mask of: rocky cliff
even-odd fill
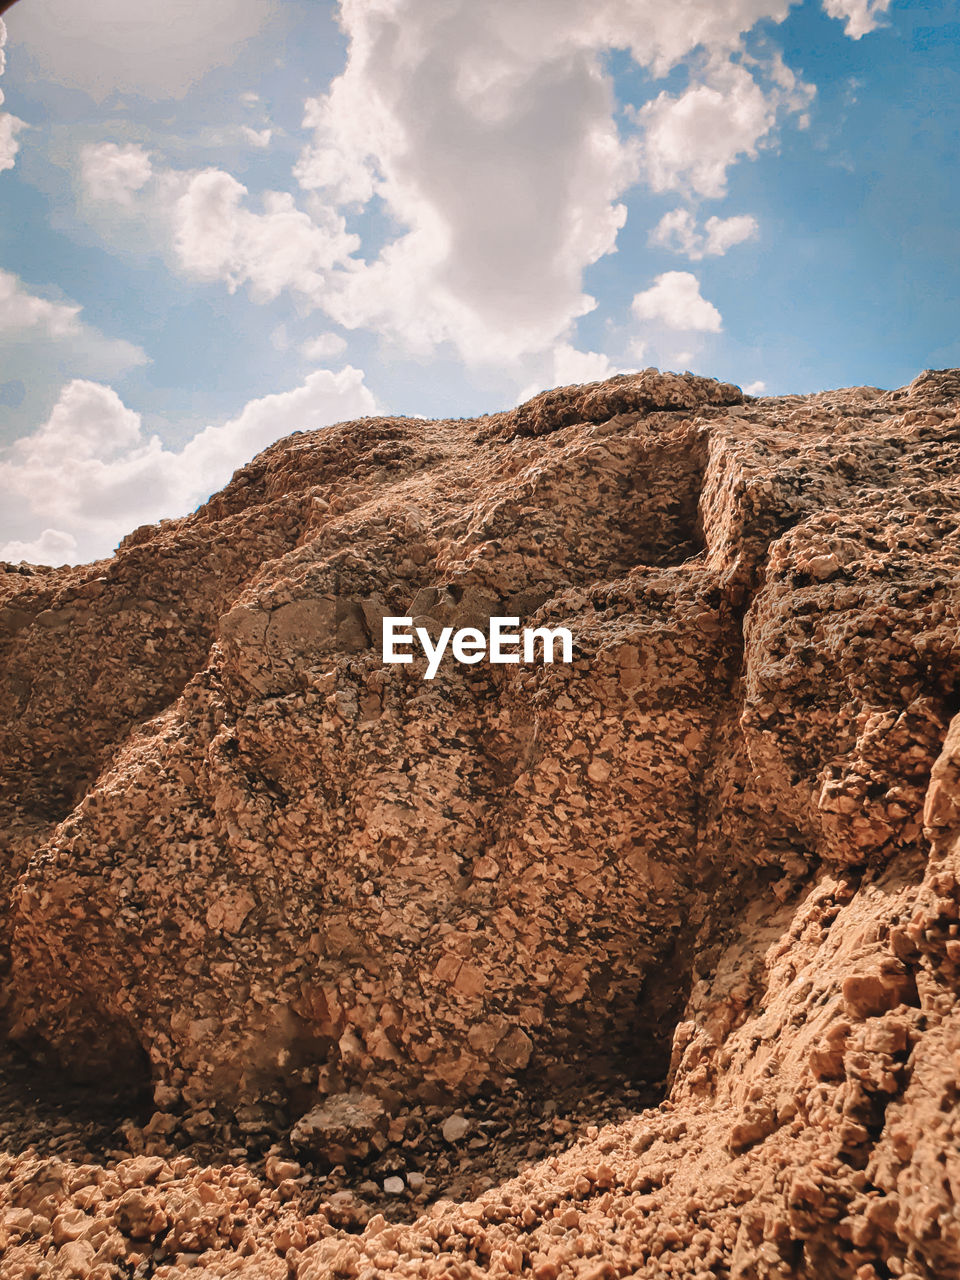
[[[56,1160],[7,1140],[0,1275],[178,1275],[185,1267],[312,1280],[326,1275],[748,1277],[959,1277],[960,720],[960,385],[960,371],[927,372],[898,392],[867,388],[754,401],[729,384],[651,371],[542,395],[513,411],[466,422],[376,418],[295,435],[267,449],[192,517],[136,530],[109,561],[67,570],[8,565],[0,576],[4,1023],[11,1044],[79,1079],[154,1099],[111,1149]],[[567,1122],[567,1151],[541,1144],[515,1178],[439,1188],[429,1144],[411,1145],[415,1117],[448,1115],[437,1149],[469,1171],[486,1143],[477,1108],[562,1097],[600,1082],[644,1096],[606,1125]],[[379,638],[384,615],[404,615],[433,633],[506,615],[572,632],[574,661],[510,665],[384,665]],[[422,1166],[383,1199],[381,1171]]]

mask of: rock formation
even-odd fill
[[[543,394],[515,410],[470,421],[373,419],[297,434],[267,449],[192,517],[136,530],[109,561],[71,569],[6,566],[0,580],[4,1022],[9,1040],[74,1076],[153,1092],[152,1114],[107,1169],[13,1152],[3,1174],[0,1275],[179,1275],[183,1267],[312,1280],[330,1275],[746,1277],[959,1277],[960,718],[960,374],[929,371],[898,392],[870,388],[754,400],[727,383],[651,371]],[[575,1143],[460,1205],[421,1193],[412,1225],[343,1213],[312,1179],[402,1147],[412,1108],[461,1112],[516,1090],[563,1091],[603,1074],[660,1089],[661,1102],[604,1127],[583,1125]],[[574,634],[573,663],[498,665],[384,665],[379,632],[384,615],[405,615],[430,631],[511,616]],[[254,1160],[273,1141],[267,1164],[218,1172],[174,1154],[189,1141]],[[444,1129],[451,1149],[471,1131],[465,1119]],[[203,1205],[220,1206],[198,1234]]]

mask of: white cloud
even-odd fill
[[[582,288],[585,268],[613,250],[625,216],[620,199],[643,170],[655,190],[684,189],[706,196],[723,195],[729,166],[772,143],[779,118],[804,111],[811,95],[775,54],[747,56],[740,38],[761,20],[783,21],[789,0],[676,0],[599,0],[587,8],[575,0],[554,0],[547,24],[536,7],[497,0],[478,6],[469,0],[342,0],[342,24],[350,39],[347,68],[325,95],[309,102],[304,124],[315,132],[296,169],[301,184],[339,207],[361,207],[380,199],[400,230],[372,261],[353,262],[348,271],[334,273],[324,306],[344,327],[369,327],[425,352],[449,340],[468,361],[519,359],[569,340],[575,320],[596,305]],[[628,49],[635,60],[661,76],[683,59],[691,59],[691,86],[679,96],[664,92],[633,116],[642,137],[623,137],[615,122],[611,78],[600,56],[611,48]],[[703,252],[720,253],[747,234],[747,225],[719,219],[704,235]]]
[[[331,331],[322,334],[302,344],[300,350],[303,356],[310,360],[320,361],[333,359],[342,354],[347,348],[347,342],[343,337]]]
[[[6,551],[26,546],[38,555],[72,559],[107,555],[120,537],[138,524],[185,513],[226,482],[233,471],[273,441],[295,430],[313,428],[374,412],[377,406],[360,370],[349,366],[337,372],[315,370],[298,389],[253,400],[232,420],[204,428],[178,452],[166,449],[157,436],[144,436],[140,415],[126,407],[113,388],[77,378],[66,385],[46,423],[10,448],[0,466],[0,484],[10,494],[25,501],[35,519],[35,527],[48,531],[35,536],[32,529],[6,545]],[[74,539],[72,551],[62,539]]]
[[[756,219],[749,215],[737,215],[724,219],[714,216],[708,218],[702,231],[698,228],[694,215],[687,209],[678,208],[664,215],[650,234],[650,242],[683,254],[693,260],[699,260],[706,256],[721,256],[731,247],[755,236],[759,229]]]
[[[110,525],[127,510],[142,504],[149,509],[156,501],[158,489],[166,492],[167,482],[158,470],[163,450],[158,438],[142,439],[139,415],[126,408],[115,391],[98,383],[76,379],[65,386],[47,421],[31,435],[15,442],[0,465],[0,484],[10,493],[25,500],[42,522],[54,521],[57,527],[75,537],[82,532]]]
[[[663,215],[660,220],[650,233],[649,240],[651,244],[658,245],[678,253],[682,253],[692,258],[703,257],[704,240],[696,225],[696,219],[690,211],[682,208],[678,208]]]
[[[19,150],[18,133],[27,127],[25,122],[10,113],[0,112],[0,172],[12,168]],[[2,18],[0,18],[0,76],[5,71],[5,47],[7,36],[7,30]],[[4,100],[4,95],[0,90],[0,106]]]
[[[0,354],[0,376],[19,370],[21,376],[33,371],[26,363],[42,359],[45,348],[59,366],[95,368],[105,376],[115,376],[127,369],[148,363],[148,358],[141,348],[124,340],[108,338],[80,320],[82,308],[77,303],[51,300],[30,293],[15,274],[0,270],[0,334],[3,338],[4,352]]]
[[[154,175],[149,153],[136,144],[117,145],[111,142],[85,145],[81,150],[81,180],[85,194],[92,200],[112,202],[132,208],[134,195],[145,187]]]
[[[148,152],[134,144],[101,143],[83,148],[79,182],[92,218],[112,241],[133,250],[149,242],[167,248],[173,268],[196,280],[225,283],[231,293],[247,284],[255,302],[269,302],[288,289],[314,309],[326,298],[332,269],[346,266],[361,243],[359,237],[347,232],[343,215],[315,201],[312,214],[299,209],[291,192],[267,191],[258,196],[262,210],[248,208],[248,188],[223,169],[179,170],[153,163]],[[233,130],[232,140],[241,136],[241,130]]]
[[[659,0],[601,0],[588,21],[583,24],[582,7],[574,0],[567,0],[563,7],[575,15],[579,12],[586,40],[593,26],[593,39],[611,47],[628,48],[637,63],[650,67],[658,77],[699,48],[725,54],[738,49],[741,35],[765,19],[775,23],[783,22],[793,0],[711,0],[677,0],[668,6]]]
[[[2,439],[8,441],[29,430],[48,415],[57,390],[68,377],[90,377],[106,380],[119,378],[132,369],[149,364],[149,358],[142,348],[126,340],[108,337],[84,321],[82,308],[72,300],[39,296],[12,273],[0,270],[0,400],[2,404]],[[9,505],[4,494],[0,510],[10,518]]]
[[[555,386],[587,383],[605,379],[617,372],[606,354],[590,351],[582,351],[566,343],[554,347],[553,354]]]
[[[590,351],[582,351],[567,343],[559,343],[550,351],[544,375],[540,379],[529,382],[518,395],[517,404],[522,403],[544,389],[604,380],[621,370],[615,367],[606,354]]]
[[[524,367],[524,362],[572,343],[575,322],[597,305],[583,285],[586,268],[614,250],[627,214],[621,197],[642,175],[656,191],[676,190],[713,199],[724,194],[730,166],[775,144],[777,126],[787,116],[801,124],[813,87],[800,83],[776,53],[747,54],[741,37],[761,21],[782,22],[791,0],[679,0],[668,6],[657,0],[553,0],[547,23],[541,6],[505,0],[340,0],[340,19],[349,42],[346,67],[324,95],[308,101],[304,123],[313,133],[294,170],[307,199],[301,209],[288,192],[268,192],[258,207],[241,182],[220,168],[201,172],[155,171],[139,205],[145,220],[163,210],[175,265],[196,279],[249,287],[254,300],[269,301],[285,290],[346,329],[366,328],[423,355],[448,342],[466,361]],[[607,51],[624,49],[657,77],[687,59],[689,87],[677,94],[665,90],[631,116],[634,131],[620,129]],[[674,228],[670,244],[694,258],[721,254],[756,232],[755,220],[744,215]],[[372,206],[386,240],[374,246],[347,232],[345,216]],[[231,127],[254,145],[268,141],[269,128]]]
[[[845,20],[845,34],[852,39],[858,39],[881,26],[881,18],[889,9],[891,0],[823,0],[824,11],[831,17]]]
[[[131,4],[129,0],[47,0],[16,5],[7,16],[11,39],[28,53],[42,76],[64,85],[82,90],[99,103],[116,91],[157,99],[180,98],[211,69],[232,62],[244,44],[263,30],[264,25],[278,10],[278,0],[165,0],[162,5]]]
[[[0,112],[0,172],[14,167],[16,157],[20,146],[17,135],[26,126],[25,122],[10,113]],[[2,93],[0,95],[0,104],[3,100]]]
[[[240,127],[240,132],[243,139],[256,148],[260,149],[264,149],[268,147],[273,135],[273,130],[268,127],[258,130],[248,126],[244,125]]]
[[[766,391],[766,383],[762,380],[756,380],[744,386],[742,389],[747,395],[760,396]]]
[[[315,300],[322,296],[328,273],[336,264],[344,262],[360,243],[359,238],[346,232],[343,218],[328,211],[320,222],[298,209],[290,193],[268,192],[263,196],[264,213],[255,213],[242,206],[248,189],[223,170],[206,170],[193,176],[173,212],[175,244],[180,264],[189,275],[202,280],[226,282],[231,292],[248,282],[256,300],[269,301],[288,288]]]
[[[424,352],[448,340],[470,361],[510,359],[551,348],[595,302],[582,291],[585,267],[613,249],[626,212],[618,199],[636,176],[635,158],[618,134],[611,83],[597,57],[622,6],[602,4],[599,17],[566,0],[554,5],[548,24],[529,7],[498,0],[479,6],[466,0],[403,0],[378,6],[346,0],[341,11],[351,42],[347,68],[325,97],[310,102],[306,119],[315,136],[296,169],[301,183],[339,206],[362,205],[377,195],[402,230],[371,263],[359,262],[334,277],[325,305],[335,320],[348,327],[368,326]]]
[[[18,444],[17,449],[34,464],[46,468],[60,468],[68,457],[71,466],[88,459],[107,457],[140,443],[140,417],[125,407],[112,389],[93,382],[77,379],[68,384],[54,408],[48,421],[30,437],[28,445]]]
[[[249,402],[237,417],[220,426],[209,426],[191,440],[177,457],[183,462],[172,464],[178,471],[181,465],[186,472],[187,493],[202,497],[224,483],[235,468],[244,463],[270,443],[297,430],[311,429],[375,413],[377,402],[365,384],[363,372],[350,364],[338,371],[316,370],[307,376],[302,386],[288,392],[272,394]]]
[[[74,562],[77,549],[77,540],[70,534],[61,530],[46,527],[39,536],[30,542],[12,540],[0,545],[0,561],[17,563],[23,560],[33,564],[42,564],[55,566]]]
[[[704,256],[722,256],[730,248],[756,236],[759,229],[756,219],[750,215],[735,215],[724,219],[714,216],[709,217],[705,224],[706,238],[704,248]]]
[[[0,270],[0,332],[9,335],[27,330],[40,331],[44,336],[57,339],[74,336],[80,332],[81,326],[78,319],[81,309],[78,305],[51,301],[28,293],[19,278],[12,273]]]
[[[655,191],[688,190],[709,198],[721,198],[726,192],[727,169],[743,157],[755,159],[761,146],[770,145],[780,112],[800,112],[809,104],[813,87],[799,83],[778,57],[763,68],[771,82],[766,90],[743,64],[714,61],[709,65],[704,83],[697,83],[677,96],[664,91],[633,114],[643,133],[643,162],[648,181]]]
[[[138,144],[104,141],[81,146],[74,154],[75,186],[79,196],[78,210],[110,249],[136,256],[166,251],[171,267],[178,267],[174,244],[174,213],[179,199],[184,195],[197,171],[182,171],[166,166],[156,152]]]
[[[714,305],[701,296],[698,278],[689,272],[670,271],[659,275],[650,288],[634,296],[631,309],[638,320],[657,323],[670,330],[720,332],[722,328],[722,316]]]

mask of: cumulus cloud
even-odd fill
[[[649,0],[599,0],[587,10],[575,0],[556,0],[546,24],[533,7],[492,0],[479,7],[467,0],[395,0],[381,4],[341,0],[342,23],[350,41],[347,68],[325,95],[309,101],[304,123],[315,132],[295,171],[302,185],[338,207],[364,207],[379,199],[401,230],[376,256],[335,275],[325,305],[339,324],[377,329],[424,351],[448,340],[468,359],[519,358],[569,340],[574,322],[595,305],[582,286],[586,268],[613,250],[625,216],[621,198],[642,174],[656,191],[677,189],[716,199],[724,194],[729,166],[773,144],[779,120],[803,112],[812,94],[773,53],[747,57],[741,37],[763,19],[777,23],[787,16],[789,0],[681,0],[669,6]],[[657,76],[690,58],[691,85],[679,95],[665,91],[632,116],[638,135],[622,135],[615,120],[610,77],[600,56],[610,48],[624,49]],[[727,222],[706,232],[701,253],[720,253],[747,235],[747,224]]]
[[[338,206],[364,205],[376,195],[402,230],[372,262],[357,261],[336,276],[325,306],[340,324],[374,328],[423,351],[449,340],[469,360],[513,358],[552,347],[578,318],[596,304],[583,290],[583,269],[612,250],[626,214],[619,198],[636,177],[635,156],[618,134],[611,83],[596,55],[613,31],[614,5],[594,15],[565,0],[552,7],[549,24],[529,8],[498,0],[479,7],[466,0],[402,0],[387,6],[344,1],[341,18],[351,41],[347,67],[325,96],[309,103],[306,119],[315,136],[296,169],[302,185]]]
[[[696,219],[690,210],[679,208],[664,215],[650,234],[650,242],[686,256],[693,260],[699,260],[706,256],[721,256],[734,246],[756,236],[759,228],[756,219],[750,215],[737,215],[722,219],[714,215],[706,220],[702,231],[698,228]]]
[[[65,377],[90,377],[107,380],[119,378],[131,370],[150,363],[142,348],[124,339],[110,338],[84,321],[81,306],[69,299],[42,297],[13,274],[0,269],[0,444],[32,429],[48,412]],[[9,505],[5,500],[0,506],[9,517]]]
[[[467,361],[519,364],[574,342],[575,322],[597,305],[585,288],[585,271],[615,248],[626,214],[623,196],[642,177],[656,191],[678,190],[689,197],[721,198],[731,166],[776,144],[778,127],[789,117],[802,124],[813,88],[799,82],[774,51],[746,53],[742,37],[760,22],[782,22],[791,0],[679,0],[668,6],[656,0],[554,0],[546,24],[541,7],[507,0],[340,0],[340,21],[348,40],[347,65],[325,93],[308,101],[304,123],[311,132],[294,172],[308,199],[298,204],[288,192],[267,192],[260,206],[238,180],[224,170],[155,174],[148,190],[154,206],[163,205],[176,265],[194,278],[248,287],[255,300],[269,301],[286,289],[345,329],[366,328],[421,354],[448,343]],[[688,84],[681,92],[665,90],[626,117],[618,114],[606,52],[622,49],[658,77],[687,60]],[[742,216],[658,228],[666,243],[693,258],[720,254],[756,232],[755,220]],[[376,243],[348,234],[346,218],[365,210],[375,211]],[[132,171],[119,176],[118,208],[145,170],[128,151]],[[824,0],[829,5],[877,7],[884,0]],[[243,126],[254,146],[270,132]]]
[[[756,158],[761,146],[770,145],[778,119],[783,112],[803,112],[813,95],[813,87],[799,82],[778,57],[764,67],[770,85],[764,87],[742,63],[711,61],[705,79],[677,95],[664,91],[633,114],[643,133],[643,161],[647,179],[654,191],[687,190],[703,197],[718,198],[726,194],[727,170],[741,158]]]
[[[59,563],[66,553],[70,559],[107,555],[120,537],[138,524],[186,512],[226,482],[233,470],[273,441],[297,429],[312,428],[374,412],[377,405],[361,371],[349,365],[338,372],[315,370],[299,388],[250,401],[236,418],[201,430],[179,451],[168,450],[156,435],[145,436],[140,415],[127,407],[111,387],[79,378],[64,387],[48,420],[33,433],[17,441],[0,461],[0,485],[10,494],[24,501],[44,533],[5,544],[6,559],[12,549],[29,546],[40,563]],[[74,539],[72,550],[62,539]]]
[[[22,560],[33,564],[60,565],[74,562],[77,549],[77,540],[70,534],[61,530],[46,527],[39,536],[31,541],[11,540],[0,545],[0,560],[18,564]]]
[[[259,149],[264,149],[268,147],[271,141],[273,135],[273,131],[269,126],[258,130],[246,125],[240,127],[241,137],[252,146]]]
[[[291,193],[267,192],[263,197],[263,213],[254,212],[243,206],[248,189],[223,170],[207,170],[193,176],[174,209],[174,237],[181,266],[196,279],[225,281],[231,292],[248,282],[255,298],[268,302],[286,288],[318,300],[331,268],[345,261],[360,244],[359,238],[346,232],[344,218],[324,210],[319,221],[297,208]]]
[[[0,112],[0,171],[13,168],[20,146],[17,134],[26,127],[25,122],[10,113]],[[1,93],[0,95],[0,102],[4,101]]]
[[[180,98],[211,69],[232,62],[246,42],[260,33],[268,20],[278,12],[280,0],[165,0],[162,5],[132,5],[129,0],[47,0],[16,5],[8,15],[11,39],[29,55],[40,74],[60,84],[80,89],[99,103],[117,91],[155,99]]]
[[[333,268],[348,265],[361,243],[358,236],[347,232],[343,215],[317,202],[311,213],[302,210],[290,192],[267,191],[255,198],[261,208],[252,207],[248,188],[223,169],[179,170],[154,162],[148,152],[136,144],[120,145],[110,142],[86,146],[81,153],[79,181],[90,214],[115,243],[126,242],[131,249],[148,241],[166,246],[175,269],[195,280],[224,283],[231,293],[247,285],[255,302],[269,302],[288,289],[312,309],[323,303]]]
[[[606,379],[617,372],[607,354],[590,351],[579,350],[569,344],[558,344],[553,351],[553,370],[556,386],[584,383]]]
[[[347,349],[347,342],[343,337],[331,331],[328,331],[302,344],[300,348],[301,354],[309,360],[323,361],[336,358]]]
[[[307,114],[316,136],[297,169],[302,183],[340,204],[363,203],[377,194],[403,231],[370,263],[357,263],[339,278],[327,309],[343,325],[378,328],[422,350],[450,340],[468,360],[511,358],[552,347],[595,302],[582,290],[584,268],[613,249],[626,212],[619,198],[637,176],[634,156],[617,132],[611,83],[597,59],[599,30],[583,37],[583,7],[559,3],[546,27],[504,0],[494,0],[480,11],[466,0],[454,4],[402,2],[392,8],[345,3],[343,19],[352,39],[347,70]]]
[[[658,276],[650,288],[635,295],[632,304],[632,312],[639,321],[656,323],[668,329],[720,333],[723,319],[718,309],[701,295],[699,282],[696,276],[688,272],[670,271]]]
[[[766,383],[762,380],[757,380],[743,386],[742,390],[748,395],[759,396],[763,394],[766,390]]]
[[[153,169],[149,153],[137,144],[120,145],[110,142],[86,145],[81,150],[81,180],[85,194],[92,200],[114,202],[131,208],[135,194],[143,189],[153,176]]]
[[[756,219],[751,215],[735,215],[724,219],[714,216],[707,219],[705,225],[705,237],[703,245],[703,256],[722,256],[732,247],[756,236],[759,229]]]
[[[233,470],[272,442],[296,430],[310,429],[371,414],[377,410],[376,398],[365,384],[363,371],[348,364],[340,371],[316,370],[307,376],[302,386],[287,392],[272,394],[249,402],[237,417],[221,425],[207,427],[191,440],[177,457],[183,459],[181,464],[171,464],[179,476],[181,466],[185,472],[179,483],[187,485],[186,494],[203,497],[226,481]]]
[[[78,198],[78,210],[111,249],[133,254],[165,252],[172,268],[179,266],[174,246],[174,215],[178,200],[183,196],[198,170],[180,170],[169,167],[158,152],[134,142],[103,141],[82,145],[74,155],[74,180]]]
[[[29,330],[57,339],[75,335],[80,332],[81,326],[78,318],[82,308],[78,305],[51,301],[29,293],[17,276],[10,272],[0,271],[0,332],[9,335]]]
[[[517,404],[522,403],[544,389],[603,380],[622,370],[616,368],[607,354],[590,351],[582,351],[567,343],[558,343],[549,354],[544,372],[539,379],[529,382],[518,395]]]
[[[881,26],[882,17],[889,9],[891,0],[823,0],[823,8],[828,15],[845,21],[845,34],[851,38],[858,39]]]
[[[26,127],[26,123],[10,113],[0,111],[0,172],[12,168],[19,149],[17,134]],[[3,19],[0,17],[0,76],[5,71],[5,48],[7,32]],[[0,89],[0,106],[4,101],[4,95]]]
[[[16,373],[21,377],[36,373],[38,364],[54,362],[57,366],[96,369],[105,376],[116,376],[127,369],[148,363],[148,358],[141,348],[125,340],[108,338],[80,320],[82,309],[77,303],[51,300],[31,293],[16,275],[0,269],[0,335],[3,339],[3,350],[0,354],[0,378]]]

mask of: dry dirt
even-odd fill
[[[0,565],[0,954],[6,1046],[0,1079],[0,1278],[242,1276],[245,1280],[532,1275],[537,1280],[780,1278],[947,1280],[960,1276],[960,1011],[960,370],[928,371],[897,392],[868,388],[754,400],[727,383],[652,371],[544,394],[516,410],[469,421],[374,419],[296,434],[267,449],[192,517],[137,529],[110,560],[76,568]],[[573,663],[505,665],[384,665],[379,627],[393,613],[434,631],[507,615],[573,632]]]

